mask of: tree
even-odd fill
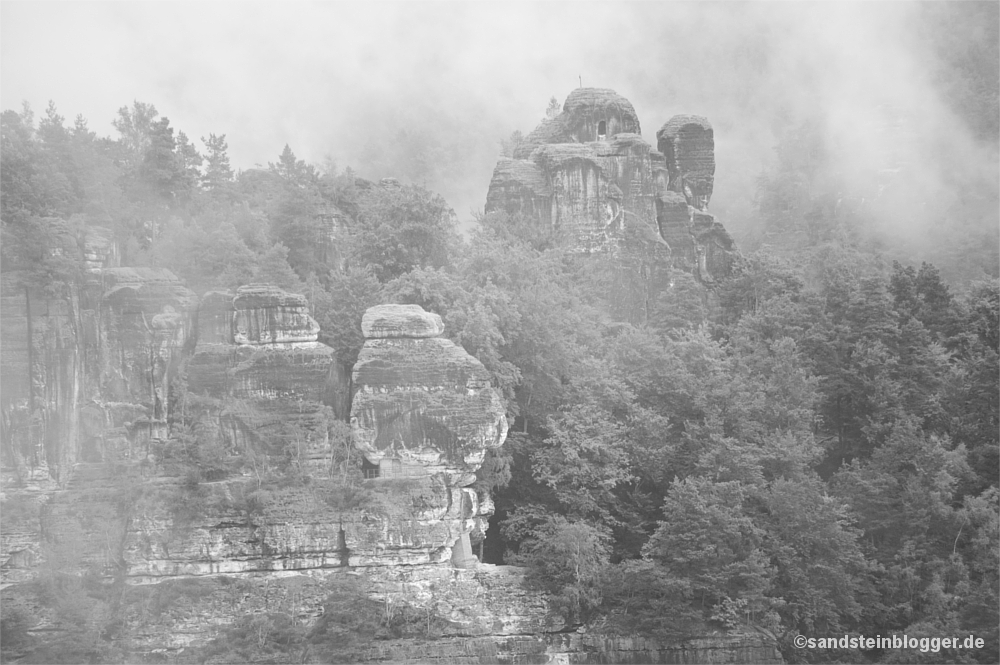
[[[501,156],[507,158],[513,158],[518,148],[524,141],[524,134],[519,130],[514,130],[509,137],[500,141],[501,147]]]
[[[626,429],[608,413],[592,404],[578,404],[549,420],[549,431],[553,433],[530,455],[535,480],[551,489],[564,514],[594,519],[605,524],[614,524],[614,488],[632,479],[625,447]]]
[[[805,634],[831,634],[848,629],[861,619],[864,605],[873,602],[866,590],[870,588],[868,565],[860,546],[861,531],[853,526],[850,512],[842,501],[829,496],[823,483],[816,475],[793,480],[777,479],[762,496],[764,514],[761,522],[768,535],[764,547],[776,571],[770,595],[782,601],[778,609],[784,626]]]
[[[714,483],[704,478],[689,478],[673,482],[663,506],[663,517],[656,530],[643,549],[643,556],[662,566],[671,578],[686,580],[691,586],[692,600],[703,612],[705,619],[728,614],[732,608],[738,608],[749,620],[767,624],[774,621],[766,615],[771,603],[764,597],[771,584],[774,573],[762,549],[764,533],[745,513],[746,491],[739,482]]]
[[[200,169],[204,159],[189,140],[184,132],[178,132],[176,143],[176,155],[180,167],[179,190],[186,196],[197,190],[201,179]]]
[[[314,192],[301,190],[293,183],[286,183],[268,209],[272,239],[288,248],[288,262],[304,280],[309,274],[325,270],[320,261],[322,247],[331,241],[318,214]]]
[[[552,119],[559,115],[562,109],[560,104],[555,96],[551,97],[546,109],[546,118]]]
[[[783,295],[795,297],[802,291],[804,285],[801,278],[789,263],[767,253],[760,251],[745,257],[739,257],[734,267],[733,274],[718,287],[718,294],[722,312],[722,323],[733,324],[746,313],[756,311],[769,299]]]
[[[269,163],[269,169],[279,175],[289,183],[301,188],[316,181],[318,177],[314,168],[296,157],[290,148],[286,143],[277,163]]]
[[[0,119],[0,137],[3,157],[0,161],[0,208],[4,222],[8,221],[13,213],[20,211],[40,213],[44,213],[45,194],[38,180],[38,150],[33,138],[34,128],[28,114],[31,108],[26,108],[24,113],[20,114],[11,110],[4,111]]]
[[[518,553],[510,556],[512,562],[529,567],[528,580],[552,593],[552,602],[568,622],[581,623],[589,619],[602,603],[602,577],[609,560],[611,537],[606,530],[584,521],[572,521],[560,515],[544,514],[527,507],[513,517],[504,527],[509,538],[520,541]]]
[[[168,119],[164,117],[150,125],[148,136],[148,143],[141,163],[138,169],[138,179],[144,191],[168,204],[172,204],[177,196],[183,193],[184,184],[188,184],[182,157],[176,153],[177,143]]]
[[[831,483],[832,490],[850,506],[864,532],[870,557],[881,566],[875,581],[882,600],[868,614],[881,630],[902,630],[908,625],[933,613],[933,603],[927,594],[935,583],[935,574],[957,548],[957,539],[963,529],[960,518],[952,504],[959,480],[969,472],[963,447],[952,449],[947,440],[922,432],[916,418],[905,418],[895,424],[885,444],[877,448],[868,461],[855,460],[837,472]]]
[[[450,249],[456,241],[456,221],[454,212],[441,197],[419,186],[387,184],[370,188],[361,194],[358,201],[359,213],[351,230],[353,247],[352,258],[361,266],[370,266],[379,282],[385,283],[418,267],[437,268],[450,264]]]
[[[206,163],[205,171],[201,179],[202,186],[209,191],[216,191],[226,186],[233,181],[234,175],[230,165],[229,158],[227,153],[228,147],[225,134],[217,135],[210,133],[208,139],[202,136],[201,141],[205,145],[206,153],[205,159]]]
[[[289,292],[302,294],[305,290],[303,282],[289,264],[289,249],[278,242],[263,253],[259,258],[251,280],[256,282],[273,284]]]
[[[918,272],[911,266],[904,267],[894,260],[892,274],[890,278],[889,289],[895,301],[895,308],[902,319],[914,318],[920,321],[934,336],[936,340],[942,341],[953,336],[958,332],[955,324],[957,315],[953,298],[947,286],[941,279],[939,272],[933,265],[923,262]]]
[[[150,145],[154,122],[158,115],[156,108],[151,104],[134,101],[131,111],[127,106],[121,107],[118,112],[118,117],[111,123],[120,135],[119,143],[122,148],[124,166],[127,171],[137,169],[144,159],[147,149]]]
[[[1000,446],[998,440],[1000,424],[1000,331],[1000,281],[975,283],[960,303],[960,333],[948,341],[948,346],[956,348],[956,356],[942,382],[941,394],[942,406],[948,417],[947,431],[956,443],[964,444],[969,452],[969,462],[977,476],[975,483],[963,491],[976,494],[988,487],[997,487],[1000,482]]]
[[[336,350],[338,359],[349,372],[356,361],[364,342],[361,327],[361,319],[367,309],[382,302],[382,288],[370,269],[348,266],[344,272],[331,271],[328,278],[328,287],[324,288],[317,278],[313,277],[309,284],[309,295],[315,317],[321,328],[321,339]]]

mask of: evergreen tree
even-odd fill
[[[225,134],[218,135],[210,134],[208,138],[200,138],[206,149],[205,163],[206,161],[205,171],[201,179],[202,186],[209,191],[217,191],[225,187],[233,181],[234,175],[230,165],[229,158],[227,153],[228,147]]]

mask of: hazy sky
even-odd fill
[[[561,101],[577,85],[613,88],[634,103],[647,141],[655,142],[655,131],[675,113],[707,115],[716,127],[717,177],[712,208],[722,221],[735,224],[747,213],[754,180],[772,155],[776,136],[786,124],[822,110],[824,126],[849,158],[865,165],[885,154],[876,109],[887,104],[906,110],[914,134],[942,132],[954,119],[932,89],[915,19],[921,7],[907,2],[651,3],[357,3],[0,2],[0,99],[3,109],[18,109],[26,99],[39,115],[51,98],[68,121],[81,113],[99,135],[113,135],[112,120],[118,108],[135,100],[151,103],[194,141],[210,132],[227,135],[232,163],[241,169],[275,160],[287,142],[298,157],[319,165],[326,157],[372,178],[412,174],[415,152],[432,166],[421,178],[428,187],[443,194],[463,220],[482,207],[501,139],[517,128],[527,133],[538,123],[551,96]],[[967,137],[957,136],[957,149],[976,149]]]

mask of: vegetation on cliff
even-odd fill
[[[743,257],[731,278],[709,294],[680,271],[664,301],[648,304],[644,325],[623,324],[618,315],[630,278],[607,258],[566,254],[559,237],[501,212],[483,216],[467,240],[456,235],[454,215],[442,198],[416,185],[368,182],[344,171],[305,164],[287,147],[269,168],[232,173],[224,135],[210,135],[200,149],[149,104],[136,103],[118,113],[116,139],[96,137],[81,117],[69,129],[52,104],[37,124],[30,110],[3,112],[0,208],[4,276],[59,296],[84,270],[58,249],[70,225],[110,227],[128,265],[170,268],[199,293],[261,280],[306,295],[325,337],[348,369],[358,358],[364,309],[380,302],[414,303],[442,316],[447,335],[481,361],[507,400],[514,435],[479,471],[478,487],[495,489],[497,513],[486,543],[486,561],[526,564],[531,582],[548,591],[568,621],[670,637],[713,628],[763,628],[778,635],[786,659],[903,660],[913,655],[900,652],[806,654],[791,647],[791,636],[863,633],[984,637],[982,651],[934,655],[994,662],[998,653],[998,372],[1000,291],[995,264],[977,280],[947,284],[935,266],[886,262],[864,242],[864,214],[848,206],[824,205],[828,174],[796,159],[800,136],[790,135],[777,170],[761,179],[757,212],[774,247]],[[197,590],[124,591],[124,571],[81,566],[62,535],[48,539],[48,567],[37,581],[37,607],[3,606],[2,639],[5,658],[26,655],[23,663],[128,660],[123,617],[142,611],[153,617]],[[202,656],[251,660],[280,654],[334,661],[364,637],[433,633],[433,620],[373,607],[351,581],[333,589],[324,614],[307,631],[280,606],[234,623]],[[238,459],[220,452],[192,397],[158,459],[188,481],[170,498],[179,518],[205,507],[207,484],[249,464],[258,474],[232,506],[250,520],[265,514],[287,486],[304,483],[295,435],[247,448]],[[368,498],[353,491],[359,464],[331,416],[339,489],[322,498],[331,509]],[[76,627],[69,638],[44,645],[25,632],[32,611]],[[106,533],[110,539],[128,524],[137,501],[126,483]]]

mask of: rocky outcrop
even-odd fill
[[[68,478],[37,487],[5,485],[2,539],[4,602],[32,607],[32,614],[44,620],[35,629],[59,631],[59,620],[20,587],[48,560],[65,572],[93,572],[132,588],[125,597],[169,598],[190,592],[183,609],[151,621],[134,614],[127,625],[134,655],[159,653],[183,663],[183,650],[206,644],[241,613],[260,611],[260,599],[286,593],[297,614],[320,616],[329,581],[349,570],[365,573],[378,600],[439,613],[451,634],[512,634],[548,624],[545,600],[519,587],[520,576],[480,575],[469,548],[469,533],[483,532],[492,503],[469,488],[486,448],[501,444],[506,433],[504,408],[481,364],[444,337],[441,318],[415,307],[389,306],[372,309],[363,321],[367,339],[355,375],[357,442],[366,457],[367,479],[349,478],[349,467],[331,467],[335,443],[327,437],[334,351],[316,341],[317,328],[302,297],[263,285],[207,294],[199,303],[168,272],[107,267],[95,274],[102,286],[80,354],[96,357],[69,364],[70,378],[98,371],[82,393],[114,396],[122,402],[93,401],[69,412],[78,429],[97,442],[91,461],[76,461]],[[72,325],[60,323],[59,331],[77,348]],[[122,434],[117,449],[107,443],[111,431]],[[178,454],[199,464],[177,467]],[[41,523],[50,537],[41,544]],[[145,374],[134,367],[145,358]],[[54,369],[65,361],[52,355]]]
[[[240,287],[234,299],[233,341],[238,344],[264,345],[269,344],[285,344],[299,342],[316,343],[319,327],[309,314],[308,305],[304,296],[296,294],[290,294],[274,286],[256,284]]]
[[[65,484],[76,462],[100,460],[106,448],[127,448],[125,440],[165,436],[170,386],[183,356],[191,346],[197,298],[168,270],[117,267],[117,251],[107,229],[86,228],[78,241],[66,242],[59,249],[61,257],[86,269],[81,282],[55,291],[34,287],[17,272],[4,272],[0,317],[2,329],[2,407],[4,424],[2,457],[5,479],[19,485],[32,476]]]
[[[168,415],[169,382],[175,376],[185,350],[193,343],[194,322],[198,299],[169,270],[149,268],[110,268],[101,272],[103,291],[96,334],[101,354],[99,401],[138,404],[148,408],[149,427],[159,439],[165,437]]]
[[[144,488],[129,504],[143,514],[128,537],[117,538],[131,578],[139,580],[216,571],[268,570],[271,547],[306,562],[290,566],[310,566],[327,558],[341,564],[339,529],[325,523],[314,505],[289,499],[290,513],[266,523],[248,517],[244,472],[259,474],[276,465],[329,476],[331,405],[338,395],[333,349],[317,341],[318,328],[303,297],[266,285],[250,285],[233,293],[211,292],[201,301],[166,269],[117,267],[117,251],[106,230],[90,228],[78,241],[68,237],[58,248],[64,257],[84,267],[81,279],[59,293],[32,288],[16,273],[4,272],[0,318],[2,333],[4,537],[0,543],[0,561],[5,585],[26,577],[38,562],[42,515],[51,534],[72,534],[79,566],[104,560],[110,547],[105,532],[89,547],[95,523],[80,524],[79,515],[116,515],[125,485]],[[236,475],[202,491],[204,504],[197,510],[178,513],[170,501],[188,491],[168,460],[179,436],[202,450],[187,457],[215,461],[190,467],[206,480],[235,471]],[[291,521],[314,536],[295,540],[297,526],[287,527]]]
[[[81,326],[79,299],[74,293],[64,298],[57,298],[21,283],[17,275],[6,273],[0,285],[0,367],[3,431],[2,459],[5,484],[48,486],[67,478],[80,453],[78,446],[65,446],[64,441],[77,441],[79,422],[75,416],[87,396],[81,369],[85,356],[85,343],[76,335]]]
[[[385,305],[368,309],[361,324],[367,338],[354,368],[354,395],[352,405],[352,430],[354,443],[370,463],[389,469],[393,467],[406,468],[400,474],[428,476],[439,473],[465,477],[473,474],[482,462],[486,449],[501,445],[507,433],[505,409],[497,392],[491,387],[489,374],[480,362],[449,340],[442,337],[443,325],[438,315],[426,313],[417,305]]]
[[[623,133],[641,134],[640,124],[634,109],[629,101],[612,90],[597,88],[577,88],[567,97],[561,113],[554,118],[543,120],[540,126],[529,134],[513,155],[515,159],[530,159],[532,152],[541,145],[576,143],[586,143],[608,139]]]
[[[530,219],[539,220],[550,220],[552,213],[552,188],[542,169],[529,159],[512,159],[502,158],[496,166],[487,196],[486,209],[493,211],[502,211],[514,214],[523,214]]]
[[[469,534],[475,529],[485,531],[481,523],[488,516],[481,513],[478,494],[470,488],[487,449],[502,445],[507,433],[506,410],[483,365],[451,341],[440,336],[444,330],[440,317],[413,305],[384,305],[368,309],[361,323],[366,339],[354,369],[351,420],[353,442],[371,467],[370,476],[379,478],[391,492],[405,486],[412,495],[424,497],[425,507],[410,515],[387,516],[382,529],[395,530],[394,520],[410,520],[412,534],[399,542],[410,547],[419,542],[431,558],[437,549],[455,553],[460,562],[469,563]]]
[[[295,445],[297,454],[311,464],[321,466],[328,457],[327,428],[333,418],[331,407],[345,387],[337,384],[335,351],[318,340],[319,327],[309,314],[308,304],[302,295],[288,293],[271,285],[248,285],[235,292],[209,292],[203,300],[198,314],[199,342],[186,366],[187,389],[193,394],[209,396],[217,401],[211,407],[222,424],[221,436],[227,448],[237,451],[265,441],[274,454]]]
[[[362,333],[366,339],[419,338],[440,337],[444,331],[444,325],[439,314],[425,312],[419,305],[388,305],[369,309],[362,318]]]
[[[656,150],[641,138],[639,121],[631,104],[612,90],[581,88],[570,93],[559,116],[545,120],[514,150],[513,159],[501,159],[495,169],[487,197],[486,212],[497,211],[523,215],[540,225],[565,230],[576,252],[621,251],[630,225],[642,225],[659,233],[670,252],[666,255],[674,267],[693,273],[703,284],[711,284],[728,275],[736,249],[726,230],[706,212],[713,190],[715,165],[713,128],[704,117],[684,115],[673,117],[657,133]],[[640,300],[657,300],[657,293],[643,293]]]
[[[690,115],[680,115],[672,118],[657,131],[657,150],[664,155],[669,178],[668,190],[682,194],[691,205],[700,210],[706,210],[712,195],[715,169],[713,128],[705,117]]]
[[[778,665],[784,662],[771,637],[757,634],[705,637],[668,642],[630,635],[605,635],[571,631],[559,632],[460,638],[444,638],[432,641],[422,640],[385,641],[367,651],[366,660],[374,662],[415,663],[570,663],[583,665],[613,663],[625,665],[634,664],[657,663]]]
[[[137,662],[214,662],[203,649],[233,625],[271,630],[280,616],[295,626],[317,626],[345,580],[365,580],[363,602],[388,624],[395,613],[420,617],[421,637],[386,637],[337,655],[360,661],[441,662],[779,662],[772,641],[758,636],[715,636],[662,645],[636,636],[602,636],[574,629],[550,608],[547,595],[526,585],[523,569],[478,563],[470,542],[484,537],[493,501],[471,487],[487,450],[502,445],[508,431],[504,406],[483,365],[447,338],[441,318],[416,306],[385,305],[368,310],[361,323],[365,341],[350,381],[340,373],[333,349],[323,344],[305,298],[263,283],[205,294],[200,300],[167,270],[119,267],[110,234],[100,232],[61,243],[60,252],[77,254],[83,278],[58,297],[4,277],[2,297],[3,465],[0,560],[4,607],[28,608],[34,634],[47,638],[67,634],[60,607],[40,602],[32,579],[44,569],[79,575],[95,588],[68,585],[67,603],[91,603],[100,641],[115,641]],[[669,273],[648,269],[670,261],[665,230],[692,241],[685,260],[705,274],[725,269],[728,237],[711,217],[666,187],[668,173],[658,153],[641,141],[633,109],[608,90],[572,96],[556,129],[569,144],[539,144],[532,160],[512,161],[509,193],[518,191],[518,178],[556,177],[555,181],[529,182],[521,200],[568,221],[596,248],[626,237],[618,252],[623,267],[658,285]],[[345,425],[335,405],[350,403],[350,439]],[[305,649],[294,662],[325,662]],[[665,203],[677,214],[655,227]],[[107,627],[112,601],[119,612],[112,633]],[[603,140],[576,142],[604,129]]]

